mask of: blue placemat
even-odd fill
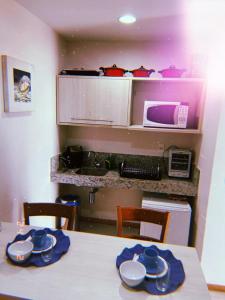
[[[180,286],[181,286],[184,281],[185,277],[185,274],[182,262],[174,257],[174,256],[170,250],[160,250],[157,246],[153,245],[149,247],[147,247],[158,251],[159,255],[160,256],[166,260],[170,265],[170,271],[171,273],[170,278],[170,282],[169,287],[166,292],[162,292],[156,289],[156,280],[147,278],[138,286],[134,289],[145,290],[151,294],[160,295],[162,295],[170,293],[174,291]],[[124,248],[120,255],[117,256],[116,263],[118,269],[121,264],[121,263],[127,260],[132,260],[135,253],[139,254],[143,253],[144,249],[148,248],[138,244],[131,248]]]
[[[25,240],[36,230],[32,229],[27,233],[23,235],[22,234],[18,234],[13,241],[13,242],[8,243],[6,249],[6,255],[11,262],[18,265],[25,267],[32,265],[40,267],[48,265],[54,263],[60,259],[62,255],[66,253],[68,250],[70,245],[70,241],[69,237],[64,234],[61,230],[52,230],[48,228],[45,228],[46,233],[55,236],[56,240],[56,244],[53,250],[53,252],[51,260],[47,262],[44,262],[41,256],[41,254],[31,254],[31,255],[25,262],[21,263],[18,264],[11,260],[8,254],[8,247],[13,243],[17,241]]]

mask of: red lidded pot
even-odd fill
[[[146,69],[142,66],[138,69],[136,69],[131,71],[134,77],[149,77],[151,74],[152,73],[156,71],[153,69],[149,69],[151,70]]]
[[[118,68],[115,64],[111,67],[100,67],[99,69],[103,71],[104,72],[104,76],[123,76],[126,71],[126,70],[122,68]]]
[[[187,70],[183,69],[175,69],[177,68],[173,65],[172,65],[168,68],[157,72],[159,73],[163,76],[161,77],[168,77],[177,78],[181,77],[184,72]]]

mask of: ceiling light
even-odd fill
[[[124,15],[120,17],[119,20],[121,23],[127,24],[131,24],[135,22],[136,22],[136,17],[135,17],[132,15]]]

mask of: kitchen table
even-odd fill
[[[64,233],[70,237],[71,244],[68,252],[56,263],[43,267],[23,267],[14,265],[8,261],[5,255],[5,249],[8,242],[13,240],[17,233],[19,227],[15,224],[3,222],[0,234],[0,294],[8,294],[15,296],[31,299],[54,299],[101,300],[115,300],[119,299],[130,300],[135,299],[142,300],[160,299],[205,300],[210,299],[206,284],[197,255],[195,248],[174,245],[153,243],[144,241],[72,231],[64,231]],[[138,291],[126,288],[121,282],[115,263],[117,257],[125,247],[132,247],[140,242],[144,246],[154,244],[161,249],[170,249],[176,258],[181,260],[183,264],[186,276],[184,283],[174,292],[170,294],[162,296],[156,296],[149,294],[145,291]],[[24,226],[22,229],[24,233],[30,230],[32,226]]]

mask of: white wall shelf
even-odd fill
[[[204,79],[202,78],[154,78],[148,77],[150,78],[140,77],[132,77],[128,79],[131,79],[129,80],[136,81],[157,81],[174,82],[204,82]]]
[[[204,78],[173,78],[127,77],[89,76],[59,75],[57,87],[57,125],[94,126],[98,126],[116,128],[121,128],[138,131],[189,134],[201,134],[201,128],[204,104]],[[189,106],[188,124],[186,129],[172,128],[153,128],[143,126],[143,115],[144,103],[146,100],[173,101],[187,102]]]
[[[197,129],[190,129],[168,128],[161,128],[145,127],[141,125],[132,125],[128,127],[129,130],[144,131],[154,132],[165,133],[170,133],[187,134],[201,134],[201,131]]]
[[[96,78],[100,79],[109,80],[116,80],[120,79],[121,80],[140,81],[156,81],[175,82],[203,82],[205,81],[204,78],[187,77],[175,78],[165,78],[161,77],[157,78],[151,77],[126,77],[108,76],[88,76],[70,75],[58,75],[58,77],[63,78],[89,78],[96,79]]]

